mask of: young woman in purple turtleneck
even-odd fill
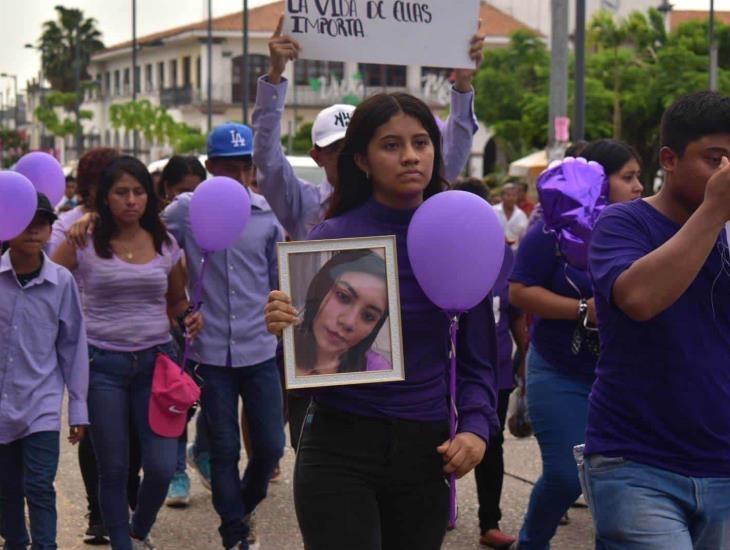
[[[307,549],[324,550],[339,547],[367,550],[406,548],[440,549],[447,527],[449,509],[447,475],[453,471],[461,478],[481,461],[491,432],[498,429],[494,394],[495,330],[491,307],[478,307],[462,317],[457,356],[459,430],[455,440],[448,440],[448,318],[425,295],[415,279],[407,254],[406,235],[411,216],[424,200],[448,187],[442,176],[441,137],[431,112],[423,102],[405,93],[374,95],[362,103],[353,114],[338,163],[339,181],[326,220],[311,231],[309,239],[396,235],[406,378],[401,382],[327,388],[316,392],[303,428],[296,464],[294,490],[297,516]],[[273,291],[266,309],[267,328],[277,335],[295,320],[296,313],[287,294]]]

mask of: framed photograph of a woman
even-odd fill
[[[289,295],[298,313],[298,322],[284,330],[285,381],[288,389],[404,380],[404,374],[396,257],[394,236],[278,243],[280,289]]]

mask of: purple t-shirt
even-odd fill
[[[157,254],[150,262],[143,264],[134,264],[124,261],[115,255],[108,259],[101,258],[96,254],[92,239],[88,239],[85,248],[77,251],[77,277],[82,282],[84,290],[82,299],[88,343],[104,350],[127,352],[139,351],[166,343],[171,341],[169,320],[167,314],[167,304],[168,276],[173,267],[180,261],[181,251],[173,236],[168,234],[171,242],[162,246],[162,254]]]
[[[586,454],[617,456],[693,477],[730,477],[730,276],[722,261],[722,254],[728,255],[724,235],[718,236],[717,244],[692,284],[672,306],[649,321],[641,322],[631,320],[613,302],[612,293],[615,280],[637,260],[658,248],[676,234],[680,227],[643,200],[610,206],[603,212],[593,233],[590,255],[590,267],[594,283],[602,349],[589,402]]]
[[[589,299],[594,296],[588,272],[570,266],[559,252],[555,236],[544,231],[544,222],[540,219],[526,234],[519,247],[514,268],[510,280],[528,286],[540,286],[561,296],[576,298],[576,316],[579,298]],[[590,351],[586,345],[582,346],[578,354],[572,354],[571,345],[577,324],[576,320],[562,320],[544,319],[534,315],[531,330],[531,344],[543,358],[560,371],[589,383],[593,381],[596,358]]]
[[[353,237],[395,235],[397,252],[405,370],[405,381],[322,388],[315,393],[317,401],[336,409],[363,416],[421,421],[444,421],[448,419],[448,394],[447,373],[449,366],[448,319],[426,296],[416,280],[407,253],[407,229],[415,210],[394,210],[369,199],[367,203],[340,216],[326,220],[312,230],[308,239],[329,239]],[[490,295],[480,305],[461,317],[457,348],[457,404],[460,432],[471,432],[488,441],[491,433],[497,433],[500,425],[495,412],[494,369],[496,355],[495,330]]]
[[[496,390],[511,389],[515,386],[513,364],[513,343],[510,331],[510,321],[514,316],[519,314],[517,309],[509,303],[509,280],[514,264],[514,253],[511,247],[506,244],[503,264],[493,290],[493,302],[496,325],[497,347]]]

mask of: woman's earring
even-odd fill
[[[365,172],[366,180],[370,181],[369,180],[370,178],[369,175],[369,171],[366,170]]]

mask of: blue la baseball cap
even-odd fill
[[[239,123],[227,122],[214,128],[209,135],[207,141],[207,155],[210,158],[223,157],[235,157],[252,155],[253,149],[253,133],[250,127]]]

